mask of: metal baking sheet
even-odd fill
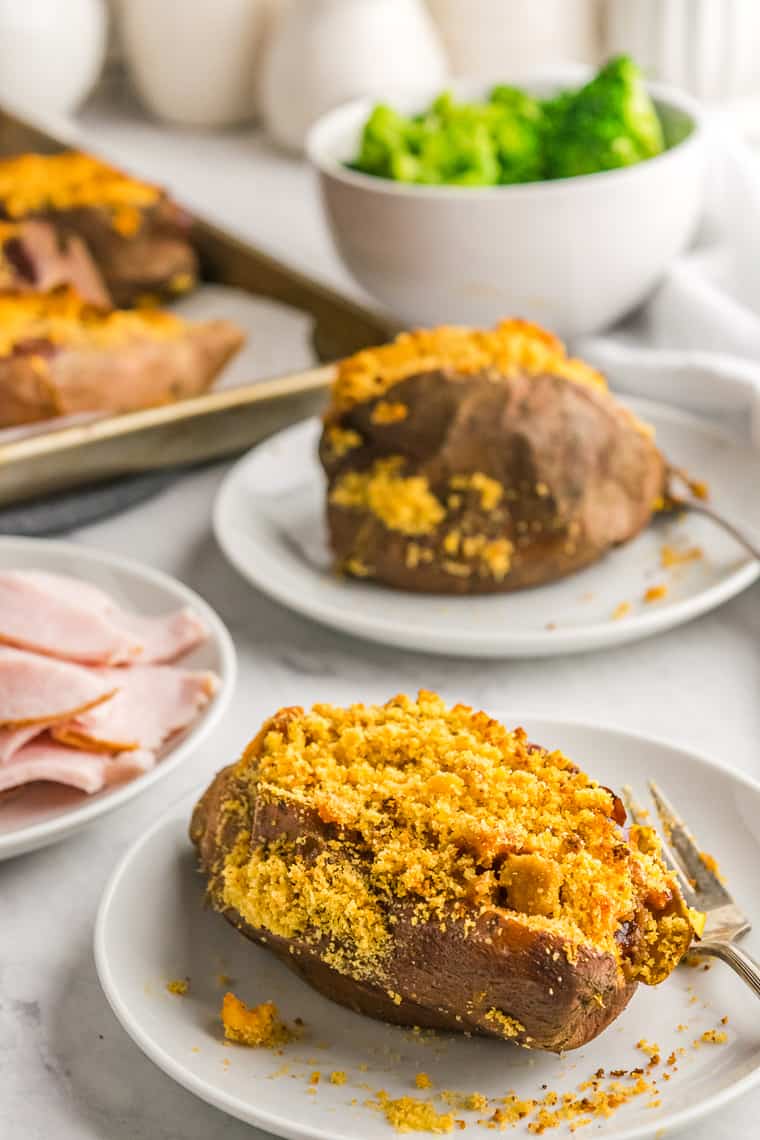
[[[0,506],[13,505],[70,488],[180,465],[197,463],[238,453],[278,430],[321,409],[334,370],[329,363],[229,388],[225,385],[205,395],[167,406],[60,426],[53,420],[33,433],[0,442]],[[276,301],[311,317],[311,337],[316,361],[329,362],[387,338],[390,326],[379,316],[193,213],[192,241],[200,257],[202,282]],[[32,151],[51,153],[67,148],[63,140],[0,108],[0,157]]]

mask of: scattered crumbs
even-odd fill
[[[415,1079],[415,1086],[419,1089],[427,1089],[432,1087],[432,1082],[428,1074],[421,1072],[416,1074]]]
[[[316,1095],[317,1090],[316,1089],[314,1086],[307,1088],[307,1093],[311,1095]]]
[[[688,1025],[687,1024],[679,1023],[676,1028],[678,1032],[683,1032],[687,1030],[688,1029]]]
[[[557,626],[555,622],[548,622],[545,627],[547,631],[552,631],[556,630]]]
[[[668,588],[665,584],[660,584],[649,587],[644,594],[644,603],[654,603],[663,599],[667,596]]]
[[[618,604],[612,614],[613,620],[620,620],[628,616],[632,610],[631,602],[625,601]]]
[[[720,1024],[724,1025],[728,1024],[728,1019],[729,1021],[728,1015],[724,1015],[720,1020]]]
[[[329,1079],[331,1084],[336,1085],[344,1085],[347,1080],[346,1072],[341,1070],[336,1070],[331,1073]]]
[[[690,490],[694,497],[702,501],[707,501],[710,497],[710,492],[709,485],[703,481],[685,477]]]
[[[251,1047],[265,1047],[272,1048],[285,1044],[298,1034],[289,1028],[280,1020],[276,1005],[270,1001],[254,1007],[249,1007],[229,991],[224,997],[220,1016],[223,1024],[226,1040]]]
[[[449,1090],[444,1090],[440,1093],[440,1097],[446,1105],[458,1110],[475,1111],[483,1112],[487,1110],[489,1106],[488,1098],[484,1095],[478,1092],[468,1093],[462,1093]]]
[[[693,1042],[693,1047],[698,1048],[703,1044],[711,1044],[718,1045],[725,1044],[728,1038],[726,1032],[714,1029],[710,1029],[703,1032],[700,1037]]]
[[[230,976],[225,973],[219,973],[216,978],[217,984],[222,988],[226,988],[233,984],[233,980]]]
[[[636,1048],[647,1055],[651,1058],[660,1056],[660,1049],[659,1045],[646,1041],[648,1040],[641,1038],[636,1044]]]
[[[701,547],[693,547],[680,550],[666,544],[661,547],[660,555],[661,566],[667,569],[701,560],[705,556]]]
[[[168,982],[167,981],[166,988],[168,992],[178,996],[182,996],[186,995],[189,989],[189,978],[183,979],[175,979]]]
[[[321,1072],[317,1070],[312,1072],[309,1079],[309,1083],[312,1085],[318,1085],[320,1081],[321,1077]]]
[[[367,1072],[369,1067],[367,1063],[363,1062],[358,1065],[359,1072]]]
[[[391,1126],[401,1133],[416,1132],[426,1132],[438,1134],[445,1134],[453,1131],[455,1124],[453,1113],[439,1112],[433,1102],[407,1096],[392,1100],[385,1091],[381,1090],[377,1095],[376,1099],[365,1102],[368,1107],[382,1112]]]
[[[196,1054],[200,1053],[200,1049],[198,1046],[194,1046],[191,1048],[191,1052]]]
[[[229,1068],[230,1064],[231,1063],[229,1058],[224,1058],[222,1062],[222,1064],[225,1069]]]

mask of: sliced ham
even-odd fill
[[[173,734],[187,727],[207,703],[216,690],[218,683],[214,673],[189,671],[169,666],[137,666],[127,669],[98,670],[98,674],[106,688],[119,688],[114,697],[104,704],[78,715],[70,721],[58,724],[52,730],[52,734],[58,741],[72,746],[91,750],[122,751],[133,749],[157,750]]]
[[[84,664],[112,664],[125,663],[136,658],[142,652],[142,643],[133,633],[119,628],[99,611],[81,601],[75,602],[53,589],[34,572],[8,571],[0,573],[0,641],[35,652]]]
[[[127,780],[150,770],[155,765],[155,755],[149,751],[137,750],[113,756],[96,752],[90,753],[69,748],[45,735],[21,748],[10,761],[0,767],[0,793],[34,782],[47,781],[68,785],[92,794],[111,784]]]
[[[33,725],[18,729],[0,729],[0,765],[7,763],[24,745],[45,731],[45,725]]]
[[[46,655],[86,664],[105,666],[129,664],[138,661],[142,664],[162,663],[174,660],[193,649],[207,637],[208,632],[202,621],[188,609],[156,617],[146,617],[121,610],[109,595],[91,584],[74,578],[32,570],[0,572],[0,641]]]
[[[96,671],[5,646],[0,646],[0,729],[20,729],[28,726],[49,724],[62,720],[68,720],[106,700],[114,693],[116,686],[111,676],[102,676]]]

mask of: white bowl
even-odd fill
[[[647,297],[674,258],[688,245],[702,210],[704,191],[704,131],[700,106],[685,94],[652,84],[650,88],[669,137],[678,137],[690,127],[689,135],[662,155],[628,168],[562,180],[488,188],[433,187],[404,184],[352,171],[345,165],[357,155],[362,128],[376,99],[357,100],[332,111],[318,121],[308,139],[308,155],[319,172],[323,200],[336,246],[345,264],[359,284],[404,325],[451,323],[489,325],[509,314],[532,319],[568,337],[595,332],[615,322]],[[583,81],[585,72],[574,67],[517,83],[544,97]],[[428,90],[384,100],[406,111],[419,111],[438,93]],[[469,81],[454,85],[458,94],[468,99],[485,99],[489,85]]]

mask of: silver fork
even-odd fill
[[[649,787],[661,824],[661,838],[664,857],[677,876],[686,904],[690,907],[705,914],[707,919],[701,937],[692,947],[692,953],[719,958],[726,963],[760,996],[760,965],[745,951],[736,944],[737,940],[751,929],[751,923],[715,873],[708,866],[693,835],[656,783],[650,780]],[[643,812],[634,801],[630,789],[625,789],[624,795],[629,813],[633,821],[641,826],[650,826]]]

